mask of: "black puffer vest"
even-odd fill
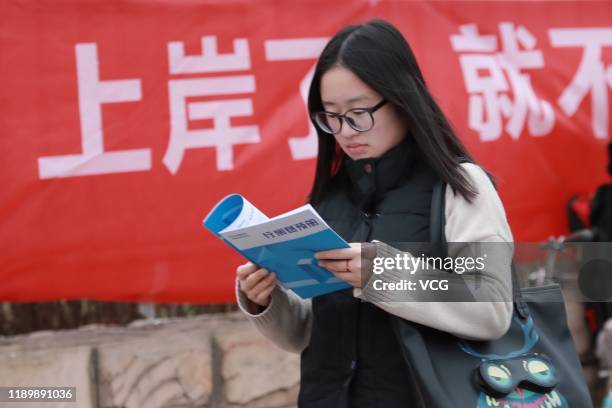
[[[313,324],[309,346],[301,353],[301,382],[298,404],[302,408],[341,407],[409,407],[414,400],[410,372],[403,359],[399,343],[392,329],[388,313],[370,303],[354,297],[352,288],[312,298]],[[320,214],[347,242],[368,242],[375,239],[387,242],[429,242],[429,217],[432,189],[438,177],[419,156],[410,135],[404,141],[378,158],[356,160],[346,159],[335,179],[339,183],[316,208]],[[343,177],[348,188],[341,188]]]

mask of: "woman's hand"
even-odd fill
[[[315,257],[319,260],[318,265],[332,272],[336,277],[345,281],[354,287],[359,288],[369,279],[371,270],[372,249],[375,251],[375,245],[370,243],[350,243],[350,248],[345,248],[332,250],[322,251],[315,253]]]
[[[271,293],[275,287],[277,282],[275,272],[270,272],[264,268],[259,268],[251,262],[247,262],[236,269],[236,273],[239,280],[239,287],[240,289],[254,305],[250,305],[252,310],[258,313],[258,309],[255,305],[266,307],[270,303],[271,297]]]

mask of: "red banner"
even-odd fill
[[[499,186],[516,241],[535,241],[566,232],[565,206],[570,195],[589,192],[606,179],[606,145],[611,133],[609,93],[612,86],[612,8],[607,2],[444,2],[356,1],[344,2],[134,1],[118,2],[28,1],[0,3],[0,101],[2,198],[0,208],[0,301],[27,301],[72,298],[136,301],[219,303],[233,301],[235,267],[244,261],[200,225],[204,214],[223,196],[238,191],[271,216],[303,204],[313,178],[317,141],[306,112],[305,99],[315,61],[325,43],[341,26],[377,17],[387,19],[399,27],[412,46],[432,92],[476,158],[498,176]]]

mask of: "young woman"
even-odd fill
[[[402,252],[383,242],[426,242],[430,240],[429,223],[432,188],[439,179],[445,181],[445,234],[448,242],[507,242],[511,253],[512,237],[501,202],[487,173],[475,163],[456,135],[428,90],[411,49],[399,31],[387,22],[375,19],[364,24],[347,26],[334,36],[322,52],[310,87],[308,110],[317,129],[319,146],[316,173],[309,200],[329,225],[351,244],[351,248],[319,252],[316,256],[322,266],[350,284],[352,288],[305,300],[277,285],[275,272],[258,268],[250,262],[238,267],[236,293],[239,306],[261,333],[281,348],[301,354],[300,407],[409,407],[414,400],[410,386],[411,377],[390,323],[391,315],[470,339],[494,339],[502,336],[510,325],[512,302],[393,302],[386,291],[366,291],[364,284],[370,277],[362,276],[361,253],[365,245],[374,246],[377,256],[393,256]],[[511,299],[510,258],[482,272],[482,283],[493,299]],[[405,278],[400,272],[378,275],[377,279],[391,282]]]

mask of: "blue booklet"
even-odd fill
[[[203,226],[208,229],[253,263],[276,273],[278,282],[284,287],[291,290],[304,299],[352,287],[348,283],[335,277],[332,273],[318,265],[314,253],[325,250],[347,248],[351,246],[328,226],[312,206],[308,204],[272,218],[267,217],[240,194],[232,194],[222,199],[209,213],[204,219]]]

